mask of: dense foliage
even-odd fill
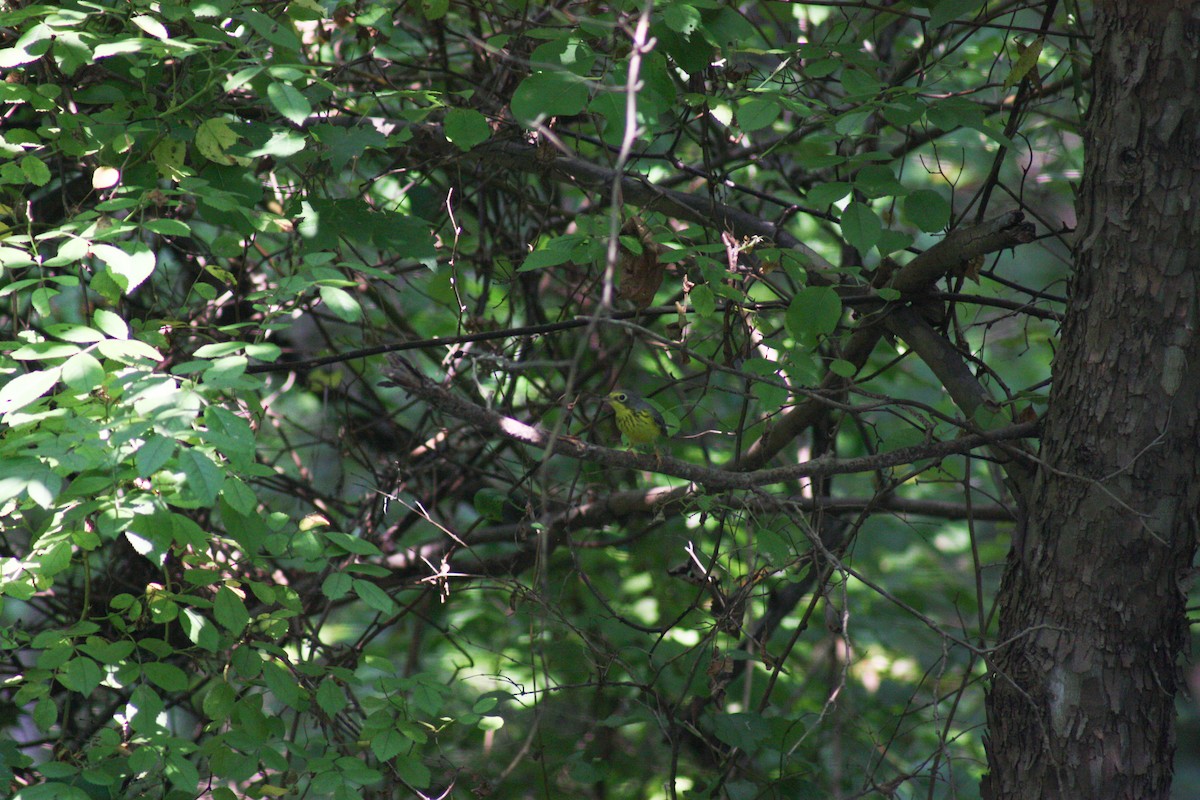
[[[1064,297],[1073,181],[1083,165],[1076,132],[1088,80],[1088,20],[1076,5],[951,1],[902,3],[558,2],[280,3],[70,0],[10,3],[1,11],[0,320],[0,565],[3,571],[0,782],[22,797],[557,797],[973,797],[982,769],[982,685],[994,636],[994,596],[1015,513],[996,464],[1031,454]],[[625,449],[602,398],[616,386],[646,396],[676,435],[653,448]]]

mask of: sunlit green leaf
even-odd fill
[[[214,616],[218,623],[235,635],[240,635],[249,623],[250,617],[243,601],[234,591],[227,586],[222,586],[217,590],[213,606]]]
[[[273,82],[267,86],[267,94],[272,104],[280,114],[290,121],[297,125],[303,124],[312,114],[312,106],[302,93],[289,83]]]
[[[362,318],[362,308],[354,297],[344,290],[333,286],[322,285],[318,288],[320,296],[324,302],[336,316],[345,322],[352,323]]]
[[[8,413],[25,407],[34,402],[49,392],[59,380],[62,368],[53,368],[19,375],[0,387],[0,413]]]

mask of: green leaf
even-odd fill
[[[117,314],[107,309],[101,308],[95,311],[93,318],[95,326],[111,338],[123,340],[129,338],[129,329],[124,319]]]
[[[407,784],[419,788],[425,788],[429,786],[431,778],[431,772],[419,758],[412,754],[398,753],[392,761],[392,766]]]
[[[478,698],[471,708],[472,712],[478,714],[485,714],[497,706],[499,702],[499,698],[494,695],[483,695]]]
[[[380,556],[381,552],[376,545],[359,537],[336,531],[328,531],[325,535],[329,542],[339,547],[348,553],[370,557]]]
[[[259,502],[253,490],[237,477],[231,474],[227,474],[221,492],[221,496],[233,510],[247,516],[254,513]]]
[[[281,15],[281,19],[288,24],[281,24],[280,20],[260,11],[241,10],[240,18],[245,20],[257,34],[284,52],[276,52],[275,56],[285,63],[288,63],[288,56],[301,49],[301,42],[296,31],[286,16]],[[221,8],[220,4],[214,4],[216,8]]]
[[[928,232],[936,232],[942,230],[949,223],[951,212],[950,205],[939,192],[923,189],[914,192],[904,199],[903,206],[903,212],[906,219],[921,230]]]
[[[66,358],[80,351],[79,347],[73,344],[49,341],[39,341],[30,343],[10,352],[9,356],[18,361],[37,360],[48,360]]]
[[[56,781],[30,785],[22,789],[13,796],[13,800],[95,800],[92,796],[79,787]]]
[[[273,82],[267,86],[267,96],[271,103],[281,115],[296,125],[302,125],[313,113],[311,104],[303,94],[289,83]]]
[[[887,255],[905,249],[912,245],[913,241],[912,235],[906,232],[886,229],[881,232],[878,242],[876,244],[877,251],[882,255]]]
[[[702,18],[699,10],[685,2],[674,2],[667,6],[663,12],[664,21],[670,29],[685,37],[689,37],[701,26]]]
[[[203,379],[206,385],[212,388],[234,388],[238,386],[239,379],[244,375],[248,364],[248,359],[244,356],[230,356],[214,360],[211,365],[204,369],[204,375]]]
[[[369,148],[385,148],[388,143],[387,137],[372,128],[361,126],[350,128],[323,124],[307,127],[306,132],[329,149],[329,162],[334,171],[341,171],[343,167],[353,159],[359,157]]]
[[[234,648],[231,658],[231,663],[234,669],[241,678],[248,680],[252,680],[258,677],[262,670],[263,660],[258,656],[258,651],[248,645],[241,645]]]
[[[742,363],[742,371],[750,375],[760,376],[770,379],[775,382],[756,381],[752,382],[752,390],[756,398],[767,408],[780,408],[787,400],[789,394],[786,388],[775,384],[781,379],[779,373],[781,369],[780,365],[770,360],[761,358],[749,358]]]
[[[839,201],[850,193],[852,186],[849,182],[832,182],[823,184],[817,184],[808,191],[806,197],[807,201],[818,208],[824,208]]]
[[[529,254],[519,268],[517,272],[528,272],[565,263],[571,259],[571,250],[556,248],[548,248],[537,250]]]
[[[85,697],[90,696],[98,687],[103,679],[103,674],[98,664],[93,659],[84,656],[71,659],[57,676],[60,683],[68,689]]]
[[[444,684],[440,683],[430,675],[423,673],[414,676],[415,684],[412,688],[411,697],[414,704],[425,713],[431,716],[441,713],[447,688]]]
[[[854,182],[855,188],[862,192],[868,197],[873,198],[904,195],[908,193],[908,189],[898,180],[890,167],[872,164],[862,167],[855,176]]]
[[[135,466],[140,477],[149,477],[163,467],[174,453],[176,444],[173,439],[159,435],[151,435],[138,449],[135,455]]]
[[[881,83],[872,75],[862,70],[851,68],[843,71],[841,81],[846,91],[847,98],[861,100],[873,97],[880,92]]]
[[[1012,424],[1012,418],[1004,409],[989,401],[978,406],[972,415],[974,421],[983,431],[992,430]]]
[[[758,748],[758,744],[770,735],[770,729],[766,720],[759,714],[748,712],[722,713],[714,714],[712,729],[715,736],[721,741],[731,746],[739,748],[748,754],[753,754]]]
[[[355,594],[368,606],[386,615],[395,614],[396,607],[394,601],[385,592],[372,582],[361,579],[354,579],[352,583]]]
[[[228,718],[232,712],[236,699],[236,694],[234,688],[224,680],[218,677],[204,695],[202,703],[202,710],[209,719],[216,722],[221,722]]]
[[[33,715],[33,720],[38,729],[44,732],[48,732],[57,720],[58,714],[57,704],[50,697],[43,697],[37,703],[34,708]]]
[[[250,622],[250,616],[241,598],[231,589],[227,586],[221,586],[217,591],[214,599],[213,610],[215,620],[236,636],[240,636]]]
[[[696,313],[702,317],[709,318],[715,313],[715,296],[711,289],[705,284],[701,284],[693,287],[689,293],[691,304]]]
[[[472,109],[460,109],[456,108],[447,112],[444,123],[444,131],[447,139],[465,152],[488,139],[491,135],[491,129],[484,115]]]
[[[187,223],[176,219],[165,218],[146,221],[143,225],[144,228],[154,233],[166,236],[178,236],[191,237],[191,229]]]
[[[341,712],[348,704],[345,693],[339,684],[333,679],[327,677],[321,681],[316,694],[316,700],[319,707],[329,716],[334,716]]]
[[[750,132],[768,127],[778,119],[781,113],[779,102],[775,98],[767,97],[757,97],[750,100],[737,109],[737,120],[743,131]]]
[[[335,572],[327,576],[322,583],[322,593],[331,600],[342,599],[352,588],[352,579],[347,573]]]
[[[881,109],[882,116],[891,124],[897,127],[904,127],[912,124],[919,120],[925,113],[926,105],[917,98],[909,96],[896,97],[892,102],[885,103]]]
[[[840,298],[832,287],[806,287],[794,296],[787,310],[785,320],[789,333],[799,338],[808,338],[832,333],[841,319],[842,307]]]
[[[334,286],[322,285],[317,289],[323,301],[338,318],[347,323],[358,322],[362,317],[362,308],[354,297],[343,289]]]
[[[476,492],[473,498],[473,507],[482,517],[492,522],[499,522],[503,520],[505,512],[505,506],[508,500],[507,493],[491,487],[484,487]]]
[[[881,220],[869,206],[861,202],[853,201],[844,210],[841,217],[841,226],[843,235],[846,239],[847,243],[864,255],[878,242],[883,228]]]
[[[443,18],[448,12],[450,4],[450,0],[421,0],[421,5],[422,13],[427,21],[434,21]]]
[[[79,646],[79,650],[85,652],[97,661],[108,666],[116,666],[132,655],[137,646],[125,638],[111,642],[95,636],[89,636],[85,643]]]
[[[531,126],[536,122],[552,116],[570,116],[582,112],[588,101],[588,85],[581,79],[566,71],[548,71],[536,73],[524,79],[514,92],[510,109],[521,124]]]
[[[141,341],[133,339],[122,340],[114,339],[107,339],[96,344],[96,351],[105,357],[120,361],[127,364],[136,364],[145,359],[157,362],[163,360],[163,356],[152,346]]]
[[[842,114],[834,121],[834,130],[840,135],[855,137],[864,133],[867,127],[867,122],[873,113],[873,109],[863,109]]]
[[[832,372],[837,375],[844,378],[851,378],[858,370],[852,362],[842,359],[834,359],[829,365]]]
[[[715,48],[705,35],[686,35],[673,31],[668,26],[657,29],[661,50],[671,58],[681,69],[690,74],[699,74],[712,62]]]
[[[380,761],[389,761],[407,748],[411,747],[411,742],[394,728],[386,729],[371,737],[370,741],[372,751]]]
[[[170,35],[168,30],[162,22],[149,15],[135,15],[129,19],[134,24],[149,35],[157,39],[164,40],[170,39]]]
[[[941,0],[933,8],[927,26],[932,30],[937,29],[954,20],[976,11],[984,4],[985,0]]]
[[[179,455],[178,462],[185,475],[186,485],[202,506],[211,506],[215,500],[224,480],[224,471],[208,457],[194,448],[185,448]]]
[[[161,514],[140,516],[133,529],[123,532],[130,545],[137,553],[158,566],[162,566],[171,552],[172,540],[169,523]]]
[[[261,343],[248,344],[245,349],[245,353],[247,357],[263,361],[273,362],[279,358],[282,354],[282,349],[276,344],[269,342],[259,342]]]
[[[205,409],[203,417],[206,427],[201,433],[203,439],[215,447],[239,469],[248,470],[254,459],[255,451],[255,436],[248,422],[225,407],[217,405],[210,405]]]
[[[49,48],[51,41],[56,35],[57,31],[49,25],[37,23],[24,32],[11,48],[0,50],[0,68],[8,68],[18,66],[36,60],[46,53]]]
[[[978,129],[983,126],[987,112],[981,105],[961,97],[948,97],[940,100],[927,109],[926,114],[931,123],[947,131],[961,127],[965,127]]]
[[[200,777],[197,768],[179,750],[170,750],[165,759],[164,772],[171,784],[186,795],[196,793]]]
[[[107,265],[113,279],[121,289],[123,293],[127,295],[143,283],[154,271],[156,260],[153,252],[142,242],[131,242],[125,245],[129,250],[106,244],[97,244],[92,246],[92,253]]]
[[[563,68],[578,76],[587,76],[596,60],[595,52],[575,35],[556,36],[557,37],[536,48],[532,53],[531,60],[540,65],[545,64]]]
[[[275,660],[269,660],[262,663],[262,676],[269,690],[279,701],[299,711],[305,711],[307,707],[307,696],[290,670],[283,664]]]
[[[103,334],[95,329],[77,324],[53,324],[47,326],[47,332],[54,337],[70,342],[89,344],[101,341],[105,338]]]
[[[172,664],[157,662],[147,662],[142,665],[143,672],[150,681],[166,692],[177,692],[184,691],[188,688],[189,680],[187,674],[180,668]]]
[[[7,383],[0,390],[0,413],[7,414],[25,407],[36,401],[51,390],[58,381],[61,373],[61,368],[55,368],[20,375]]]
[[[65,361],[62,366],[62,378],[69,388],[78,393],[88,392],[103,382],[105,375],[103,367],[99,361],[88,352],[79,352]]]
[[[222,639],[217,633],[216,627],[203,615],[193,608],[185,608],[184,613],[179,620],[185,634],[193,643],[210,652],[215,652]]]
[[[29,154],[20,161],[21,169],[28,181],[36,186],[45,186],[49,181],[51,177],[50,169],[38,158]]]

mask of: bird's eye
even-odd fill
[[[619,402],[625,402],[628,398],[627,394],[623,392],[618,392],[615,396]]]

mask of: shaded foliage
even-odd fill
[[[994,633],[994,597],[1016,509],[1010,485],[1030,463],[1062,306],[1073,180],[1082,166],[1076,129],[1088,82],[1088,19],[1050,5],[944,1],[919,7],[729,2],[272,4],[13,3],[0,16],[3,325],[0,462],[4,613],[0,779],[24,798],[158,796],[453,796],[737,797],[972,796],[982,771],[982,681]],[[602,398],[617,385],[648,397],[676,435],[652,452],[626,451]]]

